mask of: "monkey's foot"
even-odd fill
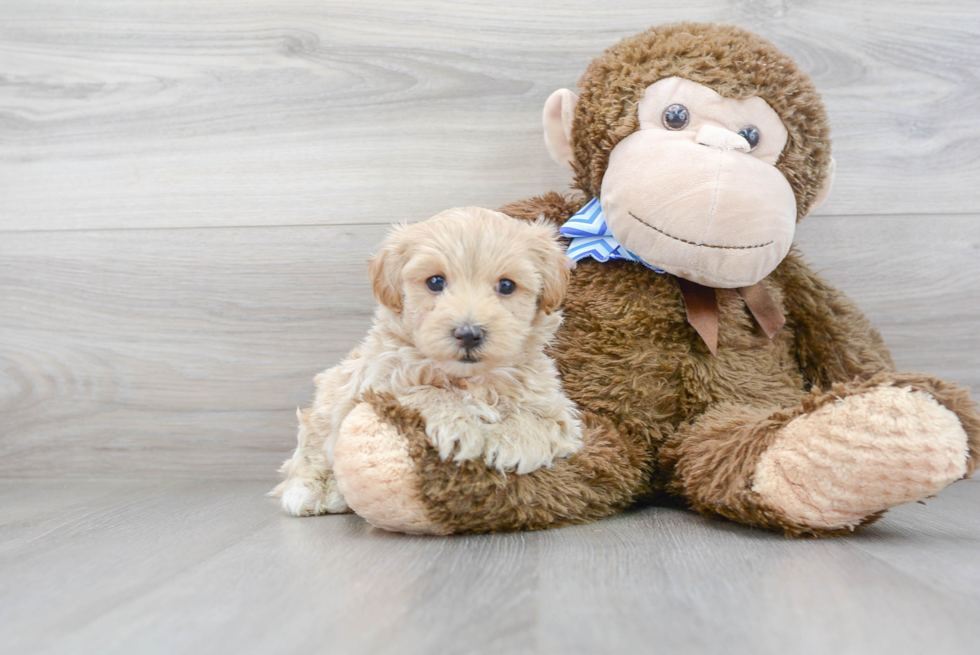
[[[755,470],[752,490],[758,494],[764,504],[795,523],[820,529],[853,528],[868,516],[894,506],[931,496],[967,473],[968,437],[956,415],[925,392],[889,386],[843,398],[793,420],[780,430],[776,439],[763,455]]]

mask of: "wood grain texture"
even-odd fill
[[[534,654],[659,652],[676,653],[899,655],[924,653],[973,654],[980,639],[980,571],[975,556],[980,546],[980,482],[959,482],[924,505],[900,506],[874,526],[854,536],[827,540],[790,540],[678,510],[647,508],[588,525],[535,533],[439,538],[390,534],[371,528],[354,515],[299,519],[283,516],[258,482],[4,480],[0,484],[0,641],[16,654],[215,653],[473,654],[494,653]]]
[[[75,474],[129,475],[155,470],[164,475],[226,471],[228,475],[254,475],[280,459],[292,428],[294,408],[310,400],[312,375],[343,357],[366,333],[374,307],[367,284],[365,259],[387,228],[372,226],[351,229],[331,227],[45,233],[11,234],[0,242],[0,416],[0,471],[67,466]]]
[[[854,299],[880,330],[901,369],[935,374],[971,387],[980,393],[980,215],[948,216],[922,215],[887,217],[814,217],[800,223],[797,241],[808,262],[823,276]]]
[[[268,480],[294,445],[294,408],[310,401],[312,375],[340,360],[366,333],[374,305],[367,282],[365,259],[382,237],[386,226],[337,226],[7,233],[0,242],[0,475],[256,477]],[[980,216],[899,217],[815,217],[801,223],[799,245],[815,268],[854,298],[881,329],[902,369],[930,372],[980,389]]]
[[[573,86],[589,60],[619,38],[655,24],[677,20],[713,20],[746,26],[772,39],[813,75],[825,98],[835,131],[838,182],[825,214],[980,213],[980,91],[975,64],[980,58],[980,13],[974,0],[848,2],[844,0],[797,0],[778,2],[631,0],[609,5],[583,0],[515,2],[245,0],[190,3],[45,0],[7,0],[0,13],[0,230],[20,230],[376,223],[427,217],[446,207],[475,204],[489,206],[567,185],[568,179],[549,160],[541,143],[540,112],[544,100],[556,87]]]

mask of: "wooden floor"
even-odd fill
[[[794,541],[678,510],[647,507],[600,523],[535,533],[440,538],[397,535],[373,529],[354,515],[298,519],[285,516],[263,494],[268,485],[255,481],[0,480],[0,641],[6,654],[211,653],[441,654],[470,653],[658,653],[971,654],[980,653],[980,481],[959,482],[928,503],[897,508],[875,526],[848,538]]]

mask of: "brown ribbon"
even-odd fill
[[[748,287],[737,288],[739,293],[752,314],[767,336],[771,340],[783,326],[786,320],[781,310],[765,288],[761,282]]]
[[[716,294],[716,290],[681,278],[677,278],[684,300],[688,321],[701,337],[712,354],[716,354],[718,338],[719,312]]]
[[[719,313],[716,290],[681,278],[677,278],[685,305],[688,322],[697,331],[712,354],[716,354],[717,350],[719,325]],[[737,289],[749,310],[768,338],[772,339],[785,323],[785,318],[781,311],[761,282],[748,287],[742,287]]]

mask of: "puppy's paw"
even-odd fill
[[[555,460],[567,458],[582,448],[580,432],[568,433],[557,424],[542,420],[532,422],[524,420],[516,425],[505,425],[500,429],[490,431],[485,445],[484,460],[487,466],[492,467],[504,472],[513,471],[519,474],[526,474],[542,468],[550,467]]]
[[[349,511],[347,504],[341,494],[332,475],[325,480],[302,478],[294,478],[287,480],[275,490],[281,493],[281,503],[284,510],[294,516],[311,516],[332,513],[343,513]]]
[[[475,438],[476,424],[463,418],[459,418],[455,420],[445,420],[444,416],[442,422],[427,422],[425,431],[431,442],[437,449],[442,460],[448,460],[456,450],[455,461],[461,461],[478,458],[482,455],[482,439]]]
[[[430,441],[437,450],[442,460],[448,460],[456,450],[454,459],[458,461],[481,458],[483,451],[483,440],[480,428],[488,423],[501,421],[499,413],[492,408],[481,408],[465,403],[455,394],[440,389],[427,389],[423,391],[404,395],[398,399],[403,404],[418,411],[425,421],[425,432]]]
[[[426,434],[439,453],[441,460],[452,459],[457,462],[481,459],[485,457],[489,434],[500,425],[501,418],[498,412],[491,409],[486,412],[470,411],[472,408],[466,406],[465,411],[426,411],[420,412],[426,420]]]

